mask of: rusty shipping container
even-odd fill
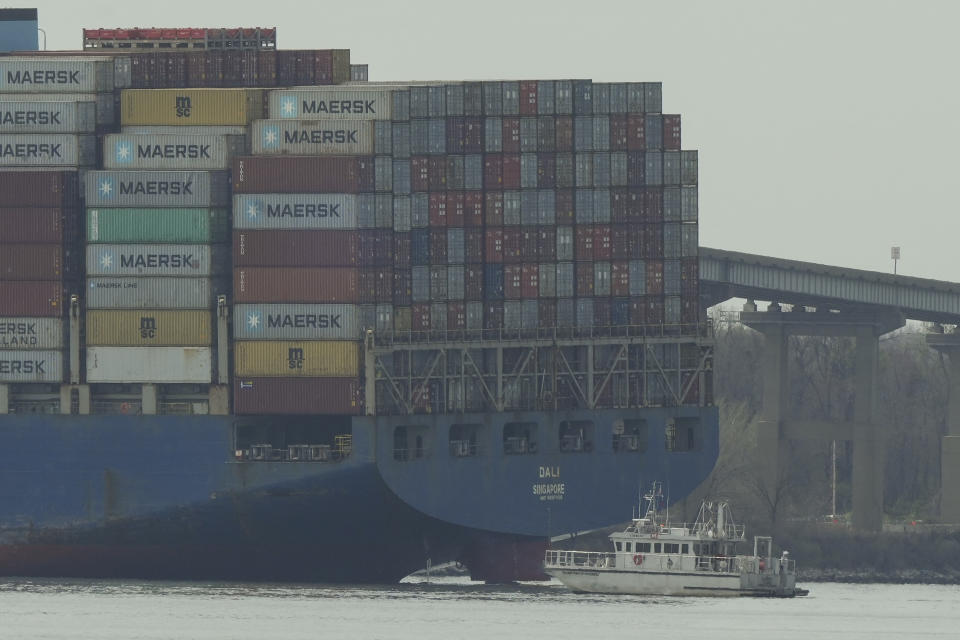
[[[63,315],[63,307],[64,297],[62,285],[59,281],[8,281],[0,280],[0,315],[7,316],[17,316],[58,317]]]
[[[76,275],[65,263],[63,250],[59,244],[6,244],[0,246],[0,280],[57,280]]]
[[[232,165],[233,188],[235,193],[340,193],[353,194],[374,190],[374,162],[372,157],[314,156],[261,157],[250,156],[234,158]]]
[[[254,231],[233,231],[233,266],[294,267],[354,266],[360,263],[371,264],[372,256],[361,255],[360,231],[302,230],[254,230]]]
[[[234,282],[233,291],[235,301],[239,303],[355,303],[366,302],[361,295],[359,270],[351,268],[333,267],[320,269],[314,268],[291,268],[246,267],[234,269]]]
[[[296,378],[234,377],[234,413],[239,415],[276,414],[287,414],[322,415],[326,414],[359,415],[363,413],[363,396],[360,381],[356,378]]]
[[[62,382],[64,373],[64,355],[62,351],[54,350],[0,350],[0,383],[53,383]]]
[[[85,199],[87,207],[194,207],[211,208],[230,206],[230,184],[227,171],[119,171],[89,171],[85,177]],[[0,173],[0,187],[4,177]]]
[[[145,309],[141,310],[87,310],[85,324],[86,345],[91,346],[208,346],[212,344],[211,312],[198,310],[168,310]]]
[[[236,376],[288,377],[355,377],[359,375],[360,343],[351,341],[243,341],[234,344],[234,370]]]
[[[253,121],[264,117],[264,91],[257,89],[213,88],[191,89],[125,89],[121,95],[121,122],[122,126],[135,125],[211,125],[215,126],[248,125]]]
[[[76,239],[78,209],[42,208],[0,208],[0,244],[15,243],[42,244],[58,244],[63,242],[65,236],[72,241]]]
[[[0,318],[0,350],[52,350],[61,349],[65,343],[65,326],[63,320],[59,318],[41,317],[19,317],[5,316]]]
[[[252,152],[257,155],[321,155],[325,154],[354,155],[370,155],[377,153],[389,152],[389,149],[375,149],[373,121],[350,121],[329,119],[315,120],[301,120],[273,119],[255,121],[251,127]]]

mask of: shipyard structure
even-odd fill
[[[0,575],[392,582],[431,564],[458,559],[480,580],[541,578],[543,550],[553,537],[615,524],[652,480],[667,482],[674,501],[688,495],[711,471],[718,453],[718,415],[712,401],[712,335],[698,293],[697,152],[682,150],[680,115],[663,114],[660,83],[601,83],[567,79],[393,83],[371,82],[346,50],[277,50],[274,29],[85,30],[83,51],[0,55]]]

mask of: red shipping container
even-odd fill
[[[521,293],[523,298],[535,298],[539,297],[539,264],[522,264],[522,271]]]
[[[681,115],[665,115],[662,116],[663,128],[663,150],[674,150],[679,151],[681,148]]]
[[[465,154],[479,154],[483,152],[483,138],[484,122],[483,118],[471,117],[467,117],[465,120],[464,143],[463,148]]]
[[[61,283],[57,281],[6,281],[0,280],[0,316],[27,317],[31,316],[44,317],[61,317],[64,312],[64,294]]]
[[[484,213],[485,226],[489,227],[498,227],[503,225],[504,217],[503,193],[499,191],[486,191],[484,195],[485,202]]]
[[[465,263],[483,263],[484,233],[482,229],[474,228],[465,229],[464,236],[464,241]]]
[[[295,86],[297,83],[297,71],[296,56],[297,52],[294,50],[277,50],[276,55],[276,64],[277,86]]]
[[[236,377],[234,383],[234,412],[238,415],[271,415],[275,414],[298,415],[362,415],[364,407],[361,380],[354,378],[244,378]]]
[[[446,172],[446,163],[445,156],[430,156],[428,159],[428,178],[430,191],[444,191],[447,185]]]
[[[538,236],[537,227],[528,226],[520,228],[521,232],[520,237],[520,259],[524,261],[535,261],[539,260],[538,244]]]
[[[643,246],[643,258],[663,259],[664,255],[663,224],[647,224],[643,226],[644,239]]]
[[[681,293],[687,293],[696,294],[698,289],[699,280],[698,273],[699,262],[698,258],[681,258]]]
[[[461,191],[447,191],[447,226],[459,228],[465,226],[465,194]]]
[[[577,262],[575,265],[576,287],[575,294],[579,297],[588,297],[593,295],[594,287],[594,267],[593,262]]]
[[[498,330],[503,328],[504,310],[502,302],[492,302],[484,305],[484,329],[493,331]]]
[[[625,260],[618,260],[611,263],[611,294],[614,296],[629,296],[630,290],[629,262]]]
[[[429,331],[431,328],[431,304],[412,304],[411,311],[412,327],[413,331]]]
[[[246,156],[234,158],[232,165],[233,189],[235,193],[355,193],[374,190],[373,158],[360,156]]]
[[[339,267],[319,268],[300,268],[242,267],[233,269],[234,299],[237,303],[271,302],[296,303],[362,303],[359,287],[360,282],[359,269]]]
[[[64,225],[67,225],[69,242],[77,241],[76,217],[78,213],[76,209],[62,210],[58,208],[0,208],[0,243],[61,244],[64,240]]]
[[[391,302],[393,291],[393,275],[392,270],[376,269],[362,269],[359,276],[360,290],[360,302],[371,303],[382,303]]]
[[[466,123],[464,117],[454,116],[446,117],[446,154],[461,154],[465,153],[465,135]]]
[[[484,292],[484,286],[483,265],[471,265],[467,264],[464,269],[464,287],[465,299],[469,301],[476,301],[483,300]]]
[[[503,154],[503,164],[502,183],[504,189],[519,189],[521,186],[521,166],[519,154]]]
[[[520,153],[520,117],[502,117],[502,151],[505,153]]]
[[[578,261],[590,261],[594,260],[594,231],[592,225],[579,225],[575,228],[574,237],[574,258]]]
[[[314,83],[318,85],[325,85],[334,84],[334,75],[333,50],[317,50],[313,52],[313,71]],[[309,63],[309,52],[305,52]]]
[[[411,190],[414,192],[424,192],[429,191],[429,158],[426,156],[411,156]]]
[[[447,327],[448,331],[460,331],[466,328],[466,307],[464,302],[448,302],[447,307]]]
[[[392,231],[383,229],[364,229],[357,232],[359,236],[359,251],[360,255],[359,264],[363,266],[375,266],[386,267],[394,265]]]
[[[522,265],[518,264],[504,265],[504,297],[507,299],[520,299],[523,295],[522,282],[523,284]]]
[[[646,148],[645,133],[645,116],[642,114],[629,114],[627,117],[627,151],[644,151]]]
[[[539,226],[537,233],[537,253],[540,261],[552,261],[556,260],[556,226]]]
[[[393,284],[392,301],[394,305],[410,305],[412,297],[412,272],[408,269],[395,269],[393,275]]]
[[[519,81],[519,113],[522,115],[538,115],[538,81]]]
[[[552,328],[556,326],[557,322],[557,303],[555,299],[540,299],[538,302],[538,322],[540,327],[545,328]]]
[[[441,192],[439,193],[431,193],[429,196],[429,222],[431,227],[447,227],[447,192]]]
[[[663,272],[663,264],[662,260],[654,260],[648,259],[646,262],[646,292],[648,295],[662,296],[664,279]]]
[[[373,261],[375,257],[373,243],[362,244],[358,231],[327,230],[246,230],[233,232],[233,266],[355,266],[359,255]]]
[[[538,188],[543,189],[553,189],[556,185],[556,157],[554,153],[539,153],[537,156]]]
[[[503,263],[518,263],[522,262],[521,237],[522,233],[519,227],[505,227],[503,230]]]
[[[572,225],[575,220],[575,198],[573,189],[557,189],[555,192],[556,225]]]
[[[485,232],[485,258],[484,262],[491,263],[502,263],[504,260],[504,228],[492,228],[488,227]]]
[[[556,116],[555,121],[556,152],[566,152],[573,151],[573,118],[570,116]]]
[[[663,324],[664,320],[664,304],[662,296],[652,295],[645,296],[646,304],[645,302],[646,309],[645,316],[646,324]]]
[[[72,208],[79,206],[79,186],[77,171],[2,171],[0,175],[0,207],[33,208],[31,207]]]
[[[66,271],[63,259],[63,251],[59,244],[6,244],[0,246],[0,280],[58,280],[69,275]]]
[[[401,268],[409,268],[411,265],[411,236],[410,232],[395,232],[393,235],[393,246],[394,266]]]
[[[429,233],[430,241],[430,263],[436,265],[445,264],[447,261],[447,233],[445,229],[431,229]]]
[[[628,149],[628,123],[626,114],[611,114],[609,117],[609,141],[610,151],[624,151]]]
[[[491,189],[503,189],[503,158],[502,154],[488,154],[484,156],[484,188],[488,190]]]
[[[261,50],[257,52],[257,82],[259,86],[268,87],[272,87],[277,86],[277,73],[276,69],[277,61],[277,51],[273,50]]]
[[[612,246],[611,229],[610,225],[594,225],[594,237],[593,250],[594,260],[600,260],[605,261],[611,259]]]
[[[464,226],[469,227],[481,227],[484,223],[484,212],[483,208],[484,200],[484,193],[481,191],[468,191],[464,193]]]

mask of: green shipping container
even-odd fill
[[[133,208],[92,208],[87,210],[87,243],[219,243],[228,241],[228,210],[222,209],[174,208],[137,209]]]

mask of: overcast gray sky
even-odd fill
[[[890,245],[903,246],[898,273],[960,282],[957,158],[960,139],[960,89],[958,81],[960,2],[857,0],[786,2],[771,0],[502,1],[409,0],[346,2],[173,0],[161,1],[44,0],[36,3],[50,49],[79,48],[83,26],[277,26],[280,48],[351,48],[354,63],[369,63],[371,80],[590,78],[599,81],[662,81],[664,112],[683,114],[683,148],[700,150],[701,245],[880,271],[891,271]]]

